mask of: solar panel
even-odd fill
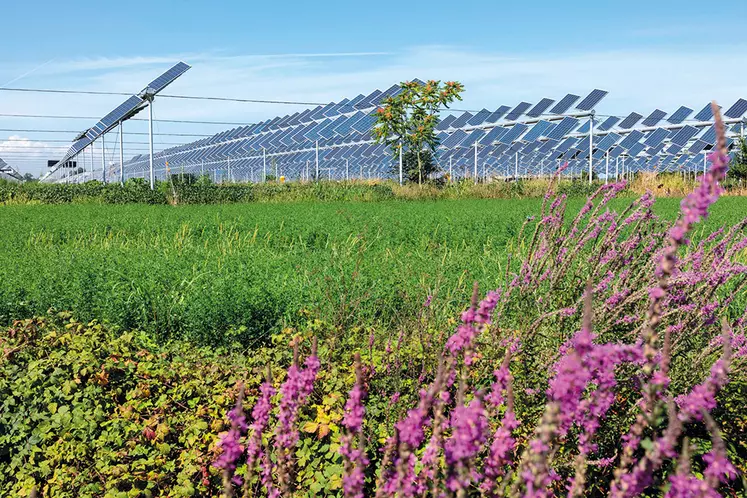
[[[550,111],[550,113],[557,114],[562,114],[566,112],[574,103],[578,101],[580,97],[576,95],[572,94],[568,94],[556,104]]]
[[[680,145],[674,144],[670,144],[666,151],[667,154],[675,154],[679,153],[682,149],[683,147]]]
[[[577,109],[584,111],[589,111],[595,107],[609,92],[603,90],[595,89],[584,99],[576,106],[576,110]]]
[[[149,94],[157,94],[176,79],[190,69],[190,66],[182,62],[179,62],[168,70],[152,81],[147,86],[141,93],[141,95],[146,93]]]
[[[547,139],[549,140],[545,141],[539,149],[538,152],[545,154],[556,147],[559,142],[557,140]]]
[[[671,137],[671,142],[678,145],[683,146],[693,137],[698,133],[698,129],[690,125],[686,125],[686,126],[679,130],[676,134]]]
[[[694,119],[698,121],[705,121],[709,120],[713,118],[713,112],[712,114],[711,104],[707,104],[702,110],[695,115]]]
[[[117,123],[139,107],[143,103],[142,99],[136,96],[132,96],[108,114],[102,118],[100,122],[103,126],[103,128],[108,128]]]
[[[459,146],[467,147],[471,146],[477,141],[483,137],[487,132],[481,129],[476,129],[471,132],[468,136]]]
[[[457,130],[448,137],[442,144],[443,147],[450,148],[455,146],[463,141],[467,137],[467,133],[462,130]]]
[[[519,123],[511,127],[507,133],[502,136],[499,140],[502,143],[510,143],[516,140],[529,128],[526,124]]]
[[[530,131],[525,135],[524,140],[526,141],[530,141],[538,139],[544,134],[547,129],[553,127],[553,123],[543,120],[534,125]]]
[[[619,127],[623,129],[629,129],[641,120],[643,116],[635,112],[631,112],[621,123],[620,121]]]
[[[480,141],[480,145],[489,145],[493,143],[506,133],[508,132],[508,129],[503,127],[495,127],[489,131]]]
[[[605,152],[613,146],[621,137],[621,135],[614,133],[609,133],[600,140],[596,146],[597,149]]]
[[[477,113],[469,120],[466,124],[475,126],[483,123],[491,113],[491,112],[486,109],[483,109]]]
[[[532,117],[538,117],[541,115],[555,102],[554,99],[547,98],[543,98],[530,110],[526,112],[526,115]]]
[[[637,130],[632,130],[628,135],[620,144],[620,146],[626,149],[630,150],[644,135],[643,133]]]
[[[532,152],[536,149],[541,145],[541,142],[535,140],[530,142],[526,144],[522,150],[523,155],[524,154],[528,154]]]
[[[709,144],[715,144],[716,140],[716,133],[715,126],[710,126],[707,130],[699,139]]]
[[[514,121],[518,119],[525,111],[531,107],[531,104],[527,102],[521,102],[506,115],[505,119],[508,121]]]
[[[708,145],[708,143],[702,140],[696,140],[690,147],[688,150],[689,153],[696,154],[704,150]]]
[[[619,120],[620,122],[620,118],[616,116],[610,116],[597,127],[601,131],[606,131],[613,127]]]
[[[452,129],[453,128],[460,128],[464,126],[473,116],[470,112],[466,112],[454,120],[451,124]]]
[[[666,116],[666,112],[662,111],[663,110],[656,109],[641,123],[645,126],[655,126]]]
[[[558,140],[562,139],[565,135],[578,126],[579,120],[575,118],[569,117],[564,117],[557,125],[546,137]]]
[[[630,147],[628,152],[631,156],[635,156],[642,152],[645,146],[642,143],[638,142],[640,143],[636,143],[631,147]]]
[[[577,142],[577,138],[568,138],[562,142],[556,149],[557,152],[561,152],[562,153],[566,151],[571,148],[571,146]]]
[[[451,114],[449,114],[443,119],[439,121],[435,128],[437,130],[443,130],[448,129],[453,121],[455,121],[456,117],[455,115]]]
[[[500,120],[506,113],[510,108],[509,106],[500,106],[497,110],[490,114],[486,120],[486,122],[490,123],[494,123]]]
[[[665,140],[669,134],[668,130],[661,128],[657,128],[650,133],[644,142],[645,145],[649,147],[655,147]]]
[[[683,122],[693,111],[693,110],[685,106],[681,106],[678,110],[673,113],[667,120],[669,122],[673,124],[679,124]]]
[[[724,114],[726,117],[735,119],[740,118],[747,112],[747,100],[740,98],[737,102],[730,107]]]
[[[655,155],[660,153],[664,148],[667,145],[663,142],[653,147],[649,147],[649,149],[647,149],[647,153],[651,155]]]

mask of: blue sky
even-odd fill
[[[478,109],[540,100],[543,96],[558,98],[569,92],[584,94],[596,87],[611,91],[598,108],[599,113],[626,114],[633,110],[645,114],[658,107],[670,112],[682,103],[698,109],[713,98],[728,106],[739,97],[747,97],[747,44],[737,35],[747,18],[747,2],[717,3],[718,11],[704,10],[708,3],[691,1],[566,2],[540,0],[520,2],[247,2],[111,2],[86,6],[55,1],[21,2],[3,10],[3,49],[0,53],[0,86],[135,92],[178,59],[194,65],[167,93],[326,102],[352,96],[416,77],[460,80],[467,86],[461,108]],[[0,113],[101,116],[124,100],[115,96],[67,96],[0,92]],[[154,108],[156,118],[250,122],[298,110],[295,106],[180,101],[160,99]],[[41,172],[44,158],[56,158],[58,149],[75,134],[0,131],[0,156],[24,171]],[[0,117],[0,129],[82,130],[92,125],[93,121]],[[157,124],[157,132],[211,134],[228,127],[216,125]],[[129,132],[144,133],[145,122],[128,123]],[[189,139],[162,136],[163,147]],[[126,148],[134,153],[144,146],[134,143]]]

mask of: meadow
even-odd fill
[[[373,327],[394,332],[412,319],[427,296],[433,296],[436,327],[457,314],[469,299],[474,280],[483,288],[496,288],[504,284],[507,251],[512,249],[524,221],[539,210],[541,199],[294,203],[170,206],[73,204],[69,205],[15,205],[0,207],[0,322],[6,325],[17,319],[46,314],[48,309],[72,311],[81,321],[99,320],[126,330],[141,329],[161,338],[182,338],[205,344],[225,344],[238,341],[246,345],[286,327],[317,318],[340,328]],[[731,197],[722,199],[707,222],[697,229],[702,232],[739,222],[747,210],[746,198]],[[673,219],[679,210],[679,199],[658,199],[654,210],[664,218]],[[583,204],[582,198],[569,201],[569,210],[578,210]],[[631,199],[616,199],[612,207],[625,206]]]

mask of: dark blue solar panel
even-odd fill
[[[727,118],[734,118],[734,119],[742,117],[747,111],[747,100],[740,98],[737,102],[730,107],[724,114]]]
[[[588,111],[592,109],[606,96],[608,92],[603,90],[595,89],[575,107],[578,109],[584,111]]]
[[[616,158],[625,153],[625,149],[621,147],[619,145],[610,150],[609,154],[611,158]]]
[[[693,111],[693,110],[685,106],[681,106],[678,110],[673,113],[667,120],[669,122],[673,124],[679,124],[683,122]]]
[[[553,123],[546,121],[540,121],[532,127],[532,129],[525,135],[524,140],[527,141],[532,141],[538,139],[543,136],[548,128],[552,128],[554,126]]]
[[[474,116],[470,113],[466,111],[465,113],[455,119],[451,124],[451,128],[460,128],[466,125],[467,121],[468,121]]]
[[[655,155],[660,153],[664,148],[667,145],[664,143],[660,143],[654,147],[650,147],[647,149],[647,153],[651,155]]]
[[[149,83],[144,92],[147,91],[151,93],[158,93],[186,71],[190,69],[190,66],[182,62],[179,62],[161,75]]]
[[[642,125],[647,126],[655,126],[666,116],[666,112],[661,110],[657,109],[651,113],[644,121],[643,119]]]
[[[706,131],[699,139],[711,145],[715,144],[716,140],[716,131],[715,126],[710,126]]]
[[[487,109],[483,109],[475,114],[466,124],[474,126],[482,124],[486,120],[490,113]]]
[[[554,100],[549,98],[543,98],[530,110],[525,113],[531,117],[538,117],[544,113],[554,102]]]
[[[367,108],[374,107],[374,103],[376,100],[382,93],[381,91],[377,89],[371,94],[365,98],[358,102],[357,107],[363,109]]]
[[[335,133],[342,135],[347,135],[351,129],[353,124],[359,120],[366,116],[366,114],[360,111],[352,115],[344,118],[342,118],[337,120],[337,124],[334,129]]]
[[[457,130],[448,137],[442,144],[443,147],[450,148],[460,143],[467,137],[467,133],[462,130]]]
[[[339,124],[337,120],[329,120],[326,126],[317,132],[321,137],[329,139],[335,136],[334,128]]]
[[[610,116],[597,127],[601,131],[606,131],[613,127],[620,119],[619,117],[615,116]]]
[[[500,120],[506,113],[510,108],[509,106],[500,106],[497,110],[490,114],[486,120],[486,122],[490,123],[494,123]]]
[[[669,134],[668,130],[661,128],[657,128],[650,133],[644,142],[645,145],[649,147],[655,147],[665,140]]]
[[[560,144],[556,149],[557,152],[564,152],[571,148],[577,141],[577,139],[572,137],[566,139],[562,142]]]
[[[542,143],[538,141],[533,141],[526,144],[521,151],[524,154],[528,154],[532,152],[539,147]]]
[[[359,103],[367,97],[363,94],[359,94],[359,95],[352,99],[346,106],[346,111],[344,112],[352,112],[356,110],[356,107],[358,103]]]
[[[509,148],[507,152],[512,153],[518,153],[521,148],[523,147],[523,143],[519,142],[514,142]]]
[[[675,154],[679,153],[682,149],[683,147],[680,145],[674,144],[670,144],[666,151],[667,154]]]
[[[456,117],[455,115],[449,114],[444,118],[439,121],[435,128],[437,130],[444,130],[448,129],[453,121],[455,121]]]
[[[708,143],[702,140],[696,140],[690,147],[687,151],[693,154],[696,154],[702,151],[707,147]]]
[[[549,139],[543,143],[539,150],[539,152],[545,154],[556,147],[559,142],[560,141]]]
[[[508,131],[508,129],[503,127],[495,127],[489,131],[480,141],[480,145],[488,145],[492,144]]]
[[[686,125],[686,126],[679,130],[676,134],[671,137],[671,142],[678,145],[683,146],[693,137],[698,133],[698,129],[690,125]]]
[[[367,115],[352,125],[352,128],[362,133],[370,130],[376,121],[376,117],[371,115]]]
[[[630,147],[628,152],[631,156],[635,156],[642,152],[645,147],[642,143],[637,143]]]
[[[108,114],[101,119],[99,123],[106,129],[120,121],[123,118],[136,109],[143,103],[142,99],[136,96],[132,96]]]
[[[629,133],[627,137],[620,143],[620,146],[626,149],[630,150],[644,135],[643,133],[637,130],[633,130],[633,131]]]
[[[713,117],[711,106],[711,104],[707,104],[702,110],[695,115],[694,119],[698,121],[704,121],[711,120]]]
[[[575,118],[569,117],[564,117],[557,125],[546,137],[558,140],[563,138],[566,134],[570,132],[578,126],[579,120]]]
[[[468,137],[459,145],[461,146],[468,147],[473,145],[477,141],[486,135],[487,131],[480,129],[476,129],[469,133]]]
[[[597,143],[596,148],[605,152],[613,146],[621,137],[621,135],[614,133],[610,133],[605,136]]]
[[[521,102],[506,115],[505,119],[508,121],[514,121],[524,114],[525,111],[531,107],[531,103],[525,102]]]
[[[556,104],[550,111],[550,113],[557,114],[562,114],[566,112],[575,102],[579,100],[579,96],[571,94],[568,94]]]
[[[632,127],[642,119],[643,115],[633,112],[625,118],[621,123],[620,121],[619,127],[623,129],[628,129]]]
[[[500,137],[499,142],[507,144],[519,139],[520,136],[528,129],[527,125],[519,123],[513,126],[507,133]]]

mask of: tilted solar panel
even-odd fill
[[[741,98],[730,107],[724,114],[726,117],[735,119],[743,116],[747,110],[747,100]]]
[[[712,109],[711,108],[711,104],[707,104],[702,110],[695,115],[694,119],[698,121],[704,121],[711,120],[713,117]]]
[[[152,81],[147,86],[143,91],[143,93],[147,93],[154,94],[158,93],[180,76],[190,69],[190,66],[182,62],[179,62],[168,70]]]
[[[655,147],[665,140],[669,134],[668,130],[661,128],[657,128],[650,133],[644,142],[645,145],[649,147]]]
[[[468,137],[460,144],[460,146],[467,147],[471,146],[480,139],[488,133],[482,129],[476,129],[469,133]]]
[[[628,129],[632,127],[644,117],[642,115],[635,112],[631,112],[621,123],[620,121],[619,127],[623,129]]]
[[[700,153],[702,151],[709,145],[708,143],[702,140],[696,140],[690,147],[688,150],[689,153],[694,154]]]
[[[491,113],[485,121],[489,123],[494,123],[500,120],[505,115],[508,110],[510,110],[510,106],[504,106],[500,106],[497,110]]]
[[[521,102],[508,113],[505,118],[508,121],[514,121],[524,114],[525,111],[530,108],[532,104],[527,102]]]
[[[555,102],[554,99],[546,98],[542,98],[533,108],[526,112],[526,115],[532,117],[538,117],[541,115]]]
[[[627,137],[620,142],[620,146],[626,149],[630,150],[644,135],[643,133],[637,130],[633,130],[633,131],[629,133]]]
[[[580,121],[578,119],[570,117],[564,117],[557,125],[546,137],[558,140],[563,138],[566,134],[570,132],[577,127]]]
[[[620,118],[616,116],[609,116],[598,126],[598,130],[602,131],[606,131],[613,127],[622,118]]]
[[[550,111],[550,113],[557,114],[562,114],[566,112],[572,105],[581,98],[577,95],[572,94],[568,94],[560,100]]]
[[[667,120],[669,122],[673,124],[679,124],[683,122],[693,111],[693,110],[685,106],[681,106],[678,110],[673,113]]]
[[[466,125],[474,126],[482,124],[487,118],[491,113],[491,112],[486,109],[482,109],[482,110],[475,114],[471,119],[467,121]]]
[[[500,137],[499,142],[504,143],[509,143],[519,139],[520,136],[529,128],[526,124],[519,123],[510,128],[510,129],[507,133]]]
[[[467,133],[462,130],[457,130],[450,135],[448,139],[447,139],[441,144],[443,147],[450,148],[455,146],[463,141],[467,137]]]
[[[711,145],[715,144],[716,140],[716,132],[715,125],[710,127],[706,130],[706,132],[699,139]]]
[[[466,123],[474,116],[470,113],[466,111],[465,113],[456,118],[451,124],[451,128],[460,128],[466,125]]]
[[[503,135],[508,132],[508,128],[500,127],[494,127],[483,137],[481,138],[480,143],[482,145],[490,145],[497,141]]]
[[[688,125],[679,130],[676,134],[672,136],[671,141],[673,143],[684,147],[686,143],[699,132],[698,128]]]
[[[595,89],[575,107],[578,109],[584,111],[589,111],[595,107],[609,92],[599,89]]]
[[[655,109],[645,120],[642,121],[642,125],[647,126],[655,126],[666,116],[666,112],[659,109]]]

